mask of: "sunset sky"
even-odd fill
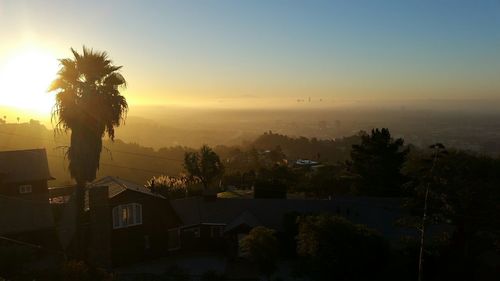
[[[84,45],[108,52],[117,65],[124,65],[123,72],[129,84],[126,95],[131,104],[188,104],[198,102],[263,100],[276,101],[280,99],[293,101],[309,97],[327,102],[346,99],[401,99],[434,98],[440,99],[493,98],[500,96],[500,1],[420,0],[286,1],[282,0],[242,1],[233,0],[165,1],[42,1],[0,0],[0,105],[20,106],[22,100],[31,99],[34,108],[51,102],[42,91],[57,69],[57,59],[70,56],[69,47],[80,49]]]

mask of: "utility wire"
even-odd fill
[[[119,153],[126,154],[143,157],[148,158],[152,158],[162,160],[178,162],[182,162],[185,160],[175,158],[159,156],[157,155],[151,155],[142,153],[132,152],[120,150],[110,150],[111,153]],[[54,139],[44,138],[40,137],[36,137],[5,132],[0,132],[0,134],[5,135],[21,137],[25,138],[42,140],[46,141],[50,141],[54,143],[55,144],[62,144],[66,146],[70,144],[66,142],[60,142]]]

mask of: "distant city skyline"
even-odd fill
[[[279,107],[282,99],[291,104],[298,99],[320,99],[324,102],[388,99],[404,100],[421,99],[497,99],[500,95],[500,1],[453,1],[449,0],[407,1],[214,1],[44,1],[0,0],[0,77],[3,84],[13,80],[6,75],[14,68],[23,73],[27,69],[32,69],[32,76],[55,74],[58,58],[71,57],[70,46],[80,50],[83,45],[108,52],[116,64],[125,66],[122,71],[128,82],[125,94],[131,105],[148,104],[215,105],[267,100]],[[5,86],[0,85],[0,105],[15,105],[28,97],[26,93],[18,92],[18,100],[4,98],[19,91],[32,91],[15,85]],[[12,60],[24,50],[35,50],[36,59]],[[22,62],[22,67],[7,68],[12,61]],[[32,104],[50,103],[49,99]],[[46,78],[38,84],[45,86]]]

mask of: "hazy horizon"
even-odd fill
[[[497,53],[500,42],[500,3],[496,1],[356,1],[154,1],[143,2],[125,1],[100,3],[96,1],[75,2],[22,0],[24,1],[0,1],[0,106],[11,106],[47,114],[53,101],[53,94],[44,93],[58,68],[57,59],[71,56],[70,47],[81,50],[82,45],[108,52],[115,64],[124,66],[122,72],[129,84],[124,94],[132,108],[141,105],[224,108],[270,108],[297,107],[297,100],[312,101],[313,107],[325,108],[355,104],[379,105],[379,100],[398,106],[410,107],[414,104],[437,102],[439,108],[447,108],[438,101],[463,100],[487,100],[473,105],[491,110],[499,108],[500,78],[500,58]],[[452,103],[448,109],[455,110]]]

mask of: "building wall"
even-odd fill
[[[142,224],[113,230],[111,222],[111,255],[113,266],[139,261],[144,259],[167,255],[168,253],[168,229],[174,228],[180,226],[180,221],[167,200],[151,196],[138,192],[127,190],[112,198],[109,206],[110,210],[108,219],[112,222],[112,209],[116,206],[124,204],[137,203],[142,204]]]
[[[226,238],[222,232],[216,233],[221,226],[223,230],[223,225],[209,224],[194,225],[196,226],[183,227],[180,232],[181,238],[181,249],[185,251],[203,251],[207,250],[212,251],[223,252],[227,251]]]
[[[6,196],[17,197],[31,200],[44,201],[48,202],[48,185],[46,180],[42,181],[29,181],[25,182],[5,183],[0,182],[0,194]],[[23,193],[25,194],[19,192],[19,187],[22,185],[32,185],[32,193]]]

